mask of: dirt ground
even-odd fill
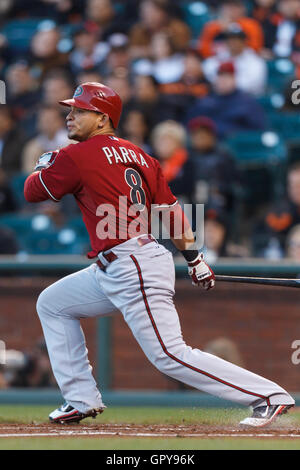
[[[21,424],[1,423],[0,428],[0,438],[11,437],[34,437],[79,436],[83,437],[94,436],[140,437],[183,437],[215,438],[230,437],[250,437],[271,438],[300,438],[300,429],[289,425],[282,426],[274,425],[268,428],[257,429],[228,426],[194,425],[146,425],[118,424],[90,424],[86,425],[80,424],[59,425],[55,424],[37,424],[33,423],[29,424]]]

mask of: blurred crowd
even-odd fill
[[[26,204],[22,196],[23,182],[42,153],[63,147],[69,143],[65,127],[65,110],[56,103],[72,96],[76,86],[85,81],[102,82],[115,89],[123,100],[124,108],[118,135],[135,143],[159,160],[171,188],[182,203],[205,204],[205,250],[210,263],[222,256],[257,256],[275,259],[287,256],[300,260],[300,135],[299,103],[294,98],[300,73],[300,0],[201,0],[8,0],[0,2],[0,78],[6,83],[6,104],[0,104],[0,253],[84,253],[88,242],[75,202],[67,197],[59,204],[48,202],[37,205]]]
[[[30,350],[20,351],[22,350],[8,349],[5,353],[5,365],[0,365],[0,389],[5,389],[11,387],[19,387],[23,388],[27,387],[42,388],[56,387],[56,382],[51,367],[46,345],[44,339],[39,339]]]

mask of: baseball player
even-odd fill
[[[241,423],[252,426],[264,426],[294,405],[294,399],[282,388],[273,382],[210,354],[188,347],[183,339],[178,315],[173,302],[175,275],[172,254],[151,235],[149,221],[151,207],[171,212],[170,234],[175,245],[185,258],[193,284],[209,289],[215,285],[213,270],[205,263],[202,254],[193,248],[194,237],[189,224],[180,222],[181,237],[174,237],[174,227],[182,215],[180,206],[168,186],[157,161],[135,145],[116,136],[122,105],[120,97],[111,89],[99,83],[84,83],[76,89],[73,98],[59,103],[71,108],[66,120],[69,138],[78,142],[62,149],[45,154],[40,158],[34,171],[25,182],[24,192],[27,202],[37,202],[51,199],[58,202],[67,193],[73,194],[81,211],[90,239],[92,249],[87,257],[97,260],[87,268],[63,278],[46,288],[40,295],[37,302],[37,310],[42,326],[53,371],[66,403],[48,415],[52,422],[65,423],[78,422],[84,418],[102,413],[105,407],[93,376],[79,319],[110,314],[117,309],[121,312],[138,343],[150,361],[162,372],[197,389],[240,404],[253,407],[253,415]]]

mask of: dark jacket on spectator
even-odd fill
[[[234,194],[234,188],[238,181],[238,175],[234,160],[231,154],[220,146],[216,146],[216,147],[204,153],[200,153],[192,149],[189,153],[189,159],[192,167],[191,171],[193,176],[193,200],[197,203],[206,203],[211,199],[218,197],[223,199],[222,203],[222,207],[229,210],[232,206]],[[202,182],[206,186],[207,200],[199,200],[200,194],[196,195],[197,187],[201,190],[200,186]]]
[[[13,191],[9,184],[5,183],[1,184],[0,185],[0,214],[4,214],[4,213],[16,211],[18,208],[17,204],[14,197]]]
[[[16,254],[19,250],[18,244],[15,236],[14,232],[6,227],[2,226],[0,226],[0,255],[3,255]]]
[[[217,132],[220,138],[225,138],[235,133],[250,130],[265,130],[266,122],[264,111],[261,106],[253,96],[245,92],[236,89],[232,94],[222,95],[212,93],[200,100],[192,107],[188,110],[187,117],[187,122],[191,119],[198,116],[205,116],[211,118],[216,124],[217,128]]]
[[[290,229],[294,226],[300,223],[300,207],[293,203],[288,198],[268,210],[263,217],[258,220],[255,225],[252,238],[254,255],[264,256],[265,249],[266,250],[271,239],[276,239],[281,250],[284,251],[287,236]]]
[[[19,128],[15,127],[4,137],[3,142],[3,147],[0,153],[0,166],[8,175],[15,172],[19,172],[21,169],[21,155],[26,139],[23,133]]]

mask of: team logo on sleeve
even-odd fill
[[[57,151],[49,152],[45,153],[41,155],[34,169],[35,171],[39,171],[43,169],[49,168],[55,161],[56,157],[59,152],[59,150],[55,150]]]
[[[39,159],[39,163],[41,164],[45,164],[49,163],[52,157],[54,152],[48,152],[41,155],[41,157]]]

